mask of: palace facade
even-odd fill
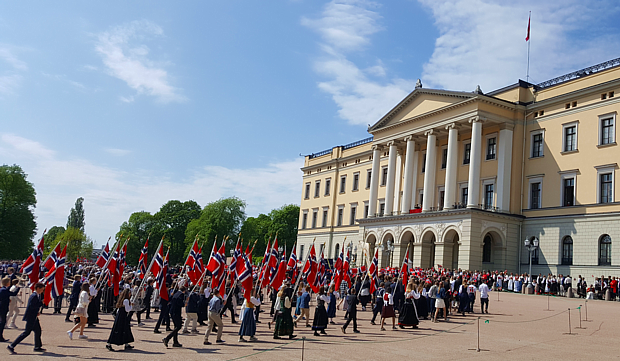
[[[620,106],[620,62],[619,58],[538,84],[531,84],[523,81],[485,94],[478,88],[472,92],[427,89],[419,82],[410,94],[368,129],[370,138],[305,156],[303,171],[297,253],[304,260],[314,240],[318,253],[324,247],[325,258],[336,258],[343,246],[349,248],[356,265],[368,263],[378,246],[380,266],[399,267],[408,248],[414,267],[438,266],[476,270],[507,270],[511,272],[527,272],[530,253],[524,246],[524,239],[539,241],[539,247],[532,252],[533,273],[556,273],[587,276],[620,275],[620,237],[620,202],[615,199],[620,187],[615,181],[620,154],[616,139],[616,119]]]

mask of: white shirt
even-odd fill
[[[478,289],[480,292],[480,298],[488,298],[489,287],[488,286],[486,283],[482,283],[478,288]]]
[[[88,292],[82,290],[79,296],[79,300],[78,307],[80,307],[87,308],[89,303],[90,303],[90,298]]]
[[[204,294],[206,298],[210,298],[209,297],[211,294],[211,289],[210,287],[206,287],[204,290]]]
[[[97,291],[95,287],[93,286],[95,285],[90,285],[89,290],[90,296],[95,297],[97,295]]]
[[[130,303],[129,299],[124,299],[123,302],[124,307],[126,312],[130,312],[132,309],[132,307]]]

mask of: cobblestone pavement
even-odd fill
[[[292,360],[302,359],[302,351],[305,360],[343,359],[352,360],[376,360],[390,358],[417,359],[441,359],[536,360],[619,359],[618,338],[620,334],[620,302],[588,301],[586,322],[585,300],[538,296],[504,293],[490,293],[490,314],[452,315],[447,322],[432,323],[423,319],[418,330],[394,330],[380,331],[380,327],[370,325],[371,311],[358,312],[360,334],[353,334],[351,326],[343,336],[340,328],[344,321],[342,311],[337,312],[336,325],[328,325],[327,336],[314,337],[310,328],[300,327],[296,329],[297,340],[273,340],[271,331],[267,328],[268,313],[261,313],[257,334],[258,342],[239,343],[237,334],[240,324],[230,324],[230,318],[224,318],[224,344],[202,345],[205,326],[199,328],[201,335],[188,334],[179,336],[184,348],[166,349],[160,339],[166,334],[153,334],[154,320],[146,320],[146,326],[132,328],[136,340],[134,350],[110,352],[105,347],[112,323],[112,315],[101,314],[101,323],[95,328],[86,328],[87,340],[69,340],[66,333],[71,324],[64,322],[64,315],[52,315],[50,309],[40,317],[43,333],[42,339],[47,352],[43,354],[33,352],[33,335],[16,347],[17,354],[10,357],[5,344],[1,345],[0,360],[41,359],[60,357],[71,359],[115,360],[196,360],[206,358],[210,360],[265,360],[269,359]],[[14,340],[21,330],[7,329],[4,336]],[[478,322],[480,330],[480,352],[476,351]],[[581,304],[581,329],[578,309]],[[19,321],[18,325],[21,329],[25,322]],[[569,307],[571,327],[569,335]],[[478,300],[475,312],[479,312]]]

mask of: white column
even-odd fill
[[[394,201],[395,176],[396,170],[397,147],[394,141],[388,143],[389,149],[388,168],[387,175],[387,179],[385,201],[385,215],[391,215],[393,211]]]
[[[469,119],[472,126],[471,147],[470,156],[469,173],[468,188],[468,193],[467,208],[477,208],[478,206],[480,191],[480,170],[482,151],[482,125],[478,116]]]
[[[399,149],[396,161],[395,185],[394,190],[394,197],[393,214],[399,214],[400,206],[401,182],[402,184],[403,163],[402,150]]]
[[[456,195],[456,187],[458,159],[458,131],[454,123],[445,127],[449,130],[448,137],[447,157],[445,177],[445,186],[444,209],[451,209],[455,203]]]
[[[415,193],[415,189],[412,189],[412,184],[416,175],[413,174],[414,162],[414,156],[417,155],[415,151],[415,142],[411,136],[405,137],[406,143],[406,153],[405,157],[404,178],[403,197],[402,202],[401,213],[405,214],[408,213],[411,208],[412,196],[412,192]]]
[[[372,149],[373,149],[373,161],[372,166],[370,187],[369,202],[369,208],[368,217],[373,217],[377,214],[378,191],[378,183],[380,175],[380,164],[381,150],[378,145],[374,145]]]
[[[498,155],[497,192],[497,203],[496,205],[500,211],[506,212],[510,212],[510,195],[511,173],[513,134],[513,129],[501,129],[499,133],[499,139],[497,157]]]
[[[424,185],[424,190],[422,210],[424,212],[430,211],[430,208],[433,207],[434,201],[436,162],[436,136],[432,130],[426,132],[427,138],[426,160],[425,164]]]

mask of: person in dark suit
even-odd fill
[[[169,341],[172,337],[173,341],[173,347],[183,347],[178,341],[178,333],[181,329],[183,325],[182,314],[182,310],[185,305],[185,294],[186,290],[185,286],[180,286],[178,291],[173,295],[170,301],[170,313],[174,326],[174,328],[170,334],[168,334],[162,341],[167,348]]]
[[[346,299],[348,306],[347,319],[345,323],[341,328],[343,333],[346,333],[346,329],[352,320],[353,324],[353,333],[357,333],[361,332],[357,329],[357,305],[359,301],[355,288],[351,288],[348,295]]]
[[[12,293],[9,288],[11,284],[11,279],[8,277],[4,277],[1,282],[2,286],[0,289],[0,342],[7,342],[8,340],[3,338],[3,331],[5,327],[7,321],[7,317],[9,309],[10,297],[15,296],[19,293],[19,287]]]
[[[74,278],[74,281],[72,287],[72,292],[69,298],[70,303],[66,316],[65,321],[67,322],[71,322],[70,317],[72,313],[76,308],[78,303],[79,297],[79,295],[81,291],[81,276],[77,274]]]
[[[159,308],[160,312],[158,320],[154,329],[154,333],[158,334],[162,332],[158,329],[163,323],[166,327],[166,331],[173,331],[170,327],[170,319],[169,315],[170,309],[170,304],[169,300],[167,300],[160,298]]]
[[[149,278],[147,282],[147,286],[145,288],[144,297],[142,301],[142,306],[143,308],[136,312],[136,313],[139,325],[140,324],[140,320],[142,313],[146,312],[146,316],[145,319],[150,319],[151,298],[153,293],[154,289],[153,285],[154,281],[153,279]]]
[[[34,348],[34,352],[45,352],[45,348],[42,348],[41,333],[41,328],[38,317],[40,310],[43,305],[41,301],[41,296],[45,289],[45,285],[39,282],[35,286],[35,292],[31,294],[23,318],[26,323],[24,332],[17,337],[7,348],[11,354],[15,354],[14,348],[22,341],[33,332],[35,337]]]

